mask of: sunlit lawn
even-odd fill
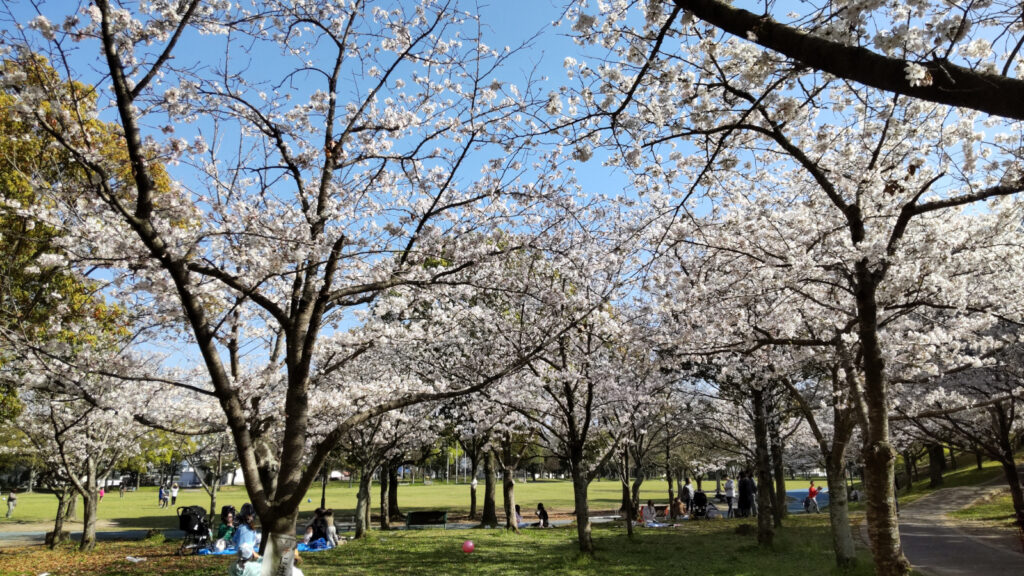
[[[119,529],[177,529],[176,510],[177,506],[198,505],[209,508],[209,496],[201,489],[181,490],[176,506],[164,509],[158,508],[156,487],[145,487],[136,492],[128,492],[122,500],[116,490],[108,493],[98,507],[99,519],[113,521]],[[449,510],[451,517],[465,516],[469,512],[470,488],[468,484],[447,484],[435,482],[430,485],[402,485],[399,489],[399,503],[402,511],[436,509]],[[569,513],[574,509],[571,483],[563,480],[542,480],[516,484],[516,498],[528,516],[540,501],[551,511]],[[52,522],[56,509],[56,499],[50,494],[20,494],[13,523]],[[617,482],[605,480],[591,483],[589,494],[591,511],[618,510],[622,486]],[[330,482],[327,491],[327,506],[334,509],[336,518],[353,514],[356,502],[356,486],[349,487],[348,482]],[[663,480],[649,480],[642,483],[641,500],[652,499],[660,503],[668,503],[667,483]],[[248,499],[242,486],[227,486],[218,493],[217,507],[229,504],[239,507]],[[310,515],[320,503],[320,485],[315,485],[300,509],[300,515]],[[12,530],[11,521],[0,518],[0,530]],[[482,506],[484,487],[482,482],[478,487],[478,503]],[[376,507],[379,490],[375,484],[371,492]],[[714,492],[715,482],[704,482],[704,489]],[[499,491],[498,498],[500,507],[501,496]]]
[[[826,515],[792,517],[778,537],[774,551],[758,548],[755,536],[735,533],[740,520],[688,522],[679,527],[648,530],[639,527],[634,540],[628,540],[621,523],[596,525],[594,534],[597,551],[595,558],[580,558],[576,550],[575,527],[524,530],[520,536],[500,530],[434,530],[373,532],[367,540],[351,542],[331,551],[304,554],[303,569],[307,575],[410,575],[433,574],[529,575],[544,574],[631,576],[644,575],[817,575],[842,574],[853,576],[872,574],[868,557],[863,555],[857,570],[840,572],[834,570]],[[173,543],[145,542],[101,543],[93,554],[79,554],[69,547],[50,552],[40,547],[0,551],[0,574],[38,574],[45,571],[56,576],[70,574],[87,576],[102,574],[162,575],[170,574],[223,575],[231,560],[227,557],[175,557]],[[466,539],[475,541],[476,552],[466,555],[460,549]],[[126,556],[146,557],[142,563],[127,562]]]

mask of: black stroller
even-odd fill
[[[212,534],[205,510],[200,506],[178,507],[177,512],[179,520],[179,529],[183,530],[185,534],[178,552],[179,556],[188,553],[196,554],[200,550],[210,546]]]
[[[703,519],[709,519],[709,509],[714,509],[713,504],[710,504],[706,495],[704,492],[696,492],[692,498],[690,510],[690,520]]]

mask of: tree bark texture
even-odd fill
[[[481,521],[481,526],[487,526],[493,528],[498,527],[498,521],[496,511],[496,481],[495,458],[493,451],[488,450],[484,458],[485,490],[483,511]]]
[[[864,475],[867,500],[866,512],[868,532],[877,576],[907,576],[911,566],[903,554],[898,526],[894,488],[894,472],[895,452],[890,440],[888,412],[888,386],[885,373],[885,364],[878,333],[878,314],[876,293],[878,280],[865,259],[855,264],[856,282],[855,294],[858,310],[858,329],[862,350],[864,388],[862,400],[866,411],[866,425],[862,431],[864,444],[861,456],[866,466]]]
[[[384,469],[382,471],[380,481],[379,501],[380,509],[380,526],[381,530],[390,530],[389,491],[390,481],[389,476]]]
[[[572,466],[572,475],[576,521],[578,536],[579,549],[582,554],[593,555],[594,551],[592,536],[592,529],[589,517],[589,510],[588,495],[589,479],[580,469],[582,458]]]
[[[399,484],[397,475],[398,469],[398,463],[390,463],[387,470],[388,484],[388,508],[391,522],[400,521],[405,517],[400,511],[398,497]]]
[[[771,504],[772,494],[771,467],[769,455],[768,425],[764,389],[754,388],[751,395],[754,415],[755,454],[758,485],[757,499],[758,505],[758,544],[765,547],[772,547],[774,534],[773,508]]]
[[[506,529],[510,529],[519,534],[518,520],[515,511],[515,487],[514,470],[508,467],[502,469],[503,475],[502,485],[503,493],[503,504],[506,517]]]
[[[355,536],[356,540],[365,537],[370,525],[370,489],[372,482],[372,470],[364,470],[360,476],[357,494],[357,502],[355,518],[356,522]]]

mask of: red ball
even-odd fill
[[[469,554],[473,552],[475,548],[474,544],[471,540],[467,540],[462,544],[462,549],[464,553]]]

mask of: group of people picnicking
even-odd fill
[[[260,574],[262,567],[262,559],[258,552],[261,535],[254,527],[255,512],[251,503],[245,503],[236,514],[233,506],[223,507],[214,545],[215,550],[222,552],[234,548],[237,553],[236,559],[229,567],[228,576],[254,576]],[[339,539],[333,517],[333,509],[318,508],[314,512],[314,516],[306,526],[303,533],[303,544],[307,546],[306,550],[314,550],[331,548],[345,541]],[[294,565],[291,576],[302,576],[302,571]],[[295,557],[297,562],[301,561],[296,550]]]
[[[756,500],[757,486],[752,473],[748,471],[741,471],[737,481],[727,475],[724,479],[723,492],[716,494],[716,499],[727,504],[727,509],[723,516],[727,518],[757,516],[757,504]],[[689,478],[686,478],[685,483],[680,493],[664,511],[663,520],[688,519],[694,509],[695,490]],[[657,509],[653,501],[649,500],[646,506],[641,507],[640,524],[654,527],[667,525],[658,520]],[[817,500],[821,491],[811,480],[807,496],[804,501],[804,509],[809,513],[816,513],[820,511]]]

